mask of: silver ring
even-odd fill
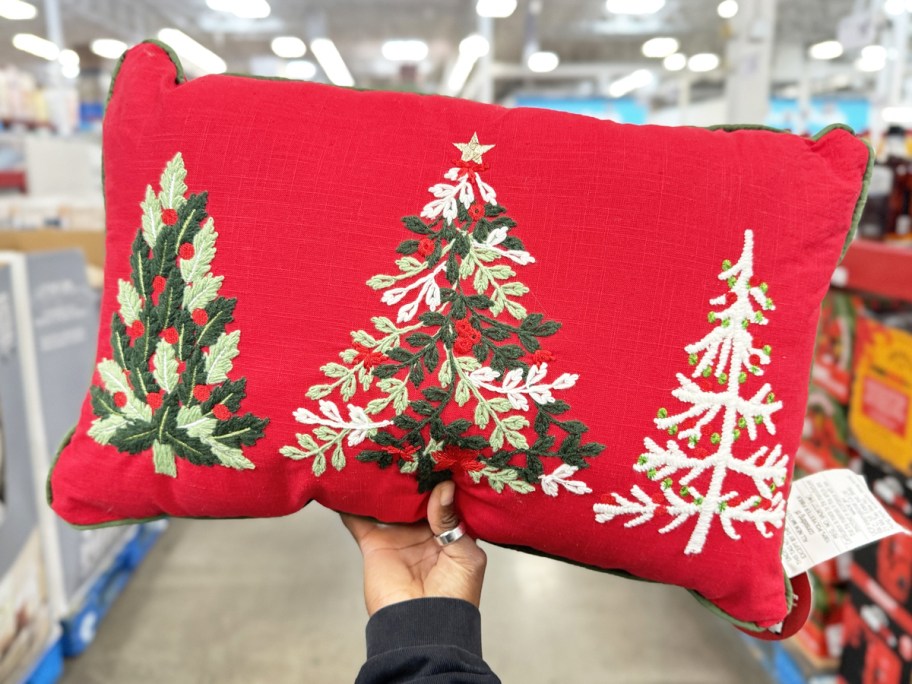
[[[433,537],[439,546],[444,547],[453,543],[454,543],[460,539],[465,535],[465,529],[461,522],[454,528]]]

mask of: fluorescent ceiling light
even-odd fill
[[[884,11],[890,16],[898,16],[905,12],[912,11],[912,0],[887,0],[884,4]]]
[[[885,68],[887,55],[886,49],[882,46],[878,45],[871,45],[862,48],[860,57],[855,61],[855,65],[858,70],[865,72],[874,72],[879,71]]]
[[[37,8],[33,5],[27,2],[20,0],[0,0],[0,17],[10,20],[27,20],[35,18],[37,14]]]
[[[665,0],[606,0],[605,4],[607,11],[615,14],[636,15],[645,15],[654,14],[664,8],[665,4]]]
[[[100,38],[92,41],[90,48],[93,53],[105,59],[116,59],[120,57],[127,48],[127,44],[120,40],[107,38]]]
[[[548,51],[538,51],[529,55],[527,61],[527,65],[530,70],[537,73],[547,73],[555,70],[559,64],[559,58],[556,53]]]
[[[912,106],[893,106],[882,109],[882,117],[885,122],[891,124],[912,124]]]
[[[484,37],[478,34],[473,34],[463,39],[459,45],[459,51],[460,55],[465,55],[469,57],[479,58],[487,55],[490,49],[490,44]]]
[[[715,53],[699,53],[690,57],[687,62],[688,68],[694,72],[708,72],[717,68],[720,63],[720,58]]]
[[[172,48],[182,58],[196,66],[200,70],[207,73],[223,73],[227,68],[225,61],[216,54],[180,30],[171,28],[166,28],[159,31],[158,38]]]
[[[476,7],[476,11],[479,16],[494,18],[505,18],[511,16],[517,7],[517,0],[478,0]]]
[[[61,74],[66,78],[70,79],[74,79],[78,77],[80,73],[80,68],[78,64],[65,64],[61,66]]]
[[[645,57],[652,58],[664,58],[677,52],[679,45],[678,40],[672,37],[656,37],[646,41],[642,46],[642,53]]]
[[[316,38],[311,43],[311,50],[329,80],[336,85],[350,87],[354,85],[354,80],[333,41],[327,38]]]
[[[663,65],[665,69],[675,72],[683,70],[687,64],[687,57],[681,53],[677,53],[667,56],[663,61]]]
[[[808,51],[811,58],[819,60],[830,60],[840,57],[843,53],[843,48],[842,44],[835,40],[828,40],[812,45]]]
[[[652,84],[654,80],[652,72],[646,69],[640,69],[611,83],[607,91],[611,97],[618,98],[623,96],[635,90]]]
[[[65,49],[59,52],[57,61],[63,66],[74,66],[78,67],[80,62],[79,54],[70,49]]]
[[[207,0],[207,6],[213,10],[230,13],[240,18],[251,19],[259,19],[269,17],[271,10],[268,0]]]
[[[275,38],[271,42],[271,48],[275,55],[281,58],[288,59],[295,59],[305,56],[307,48],[304,41],[295,36],[280,36]]]
[[[478,34],[471,34],[462,40],[459,45],[459,55],[447,79],[446,92],[451,95],[458,95],[464,86],[474,66],[478,59],[488,54],[490,50],[490,44],[484,37]]]
[[[60,54],[60,50],[57,45],[50,41],[33,34],[25,33],[19,33],[14,36],[12,41],[14,46],[18,49],[38,57],[51,61],[56,60]]]
[[[408,62],[419,62],[425,59],[428,54],[428,44],[421,40],[390,40],[383,43],[381,51],[384,58],[391,61]]]
[[[317,74],[317,67],[313,62],[306,60],[294,60],[289,62],[285,66],[285,77],[300,80],[310,80]]]
[[[730,19],[736,16],[739,10],[739,6],[737,0],[724,0],[717,6],[717,12],[720,17],[726,19]]]

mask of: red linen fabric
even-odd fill
[[[352,90],[316,84],[221,75],[183,81],[165,50],[149,42],[130,49],[117,75],[105,120],[104,159],[107,218],[106,284],[98,343],[98,361],[113,358],[111,320],[118,315],[118,280],[128,281],[147,185],[158,192],[161,173],[179,152],[186,170],[187,193],[208,192],[207,210],[218,234],[211,272],[224,278],[218,295],[238,300],[226,332],[242,331],[229,378],[246,378],[245,397],[237,411],[268,421],[256,442],[241,449],[254,468],[197,465],[177,457],[175,477],[155,471],[149,450],[132,455],[87,434],[97,416],[89,400],[50,477],[53,508],[66,520],[83,526],[164,515],[202,517],[277,516],[292,513],[314,499],[333,509],[401,523],[423,518],[428,497],[396,463],[386,468],[356,459],[361,449],[380,449],[370,440],[343,448],[346,466],[315,475],[312,459],[294,460],[281,453],[305,428],[293,415],[301,406],[319,416],[318,402],[305,396],[310,387],[328,381],[320,368],[352,346],[351,331],[372,330],[371,317],[384,316],[395,322],[398,308],[364,283],[377,274],[396,274],[397,245],[418,236],[403,227],[402,216],[417,216],[434,197],[427,190],[463,159],[453,143],[494,145],[461,167],[484,178],[516,226],[509,228],[535,262],[506,262],[529,291],[516,300],[561,328],[540,339],[542,353],[524,352],[523,362],[579,378],[553,395],[571,406],[560,418],[585,424],[582,442],[605,446],[564,479],[581,483],[582,493],[555,482],[556,497],[535,481],[527,494],[471,477],[494,449],[476,456],[454,448],[436,455],[436,477],[453,475],[461,514],[472,536],[692,589],[736,619],[767,627],[787,614],[785,584],[779,556],[783,527],[769,526],[765,537],[752,521],[734,523],[737,540],[713,519],[699,552],[685,553],[697,518],[660,533],[673,518],[662,498],[663,482],[635,469],[649,439],[660,447],[677,438],[655,423],[660,408],[673,417],[690,406],[672,395],[694,371],[685,348],[713,331],[710,299],[728,296],[723,261],[737,263],[751,234],[754,289],[764,282],[774,306],[754,333],[758,347],[770,345],[770,363],[742,383],[748,399],[767,382],[781,406],[773,415],[775,435],[761,425],[752,440],[745,429],[732,449],[780,448],[788,480],[802,425],[818,309],[853,220],[868,162],[868,148],[846,130],[834,129],[815,141],[769,131],[630,126],[548,111],[502,108],[442,97]],[[633,526],[630,513],[599,523],[596,505],[635,500],[634,486],[656,504],[652,519]],[[750,477],[730,472],[726,490],[741,492],[730,505],[757,491]],[[474,419],[470,404],[446,406],[444,420]],[[700,454],[713,453],[710,432],[725,430],[720,418],[706,427]],[[375,385],[350,400],[359,407],[385,395]],[[688,481],[697,492],[710,492],[710,470]],[[534,441],[532,406],[521,432]],[[714,376],[701,382],[709,393],[724,385]],[[553,472],[562,460],[544,458],[544,475]],[[419,243],[412,256],[423,261],[431,246]],[[681,488],[685,470],[671,476],[675,493]],[[427,372],[423,385],[439,385],[436,373]],[[345,400],[328,395],[345,415]],[[474,425],[465,434],[490,434]]]

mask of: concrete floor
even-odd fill
[[[313,504],[299,514],[285,519],[238,521],[174,521],[100,627],[96,640],[82,656],[68,663],[62,684],[331,684],[353,681],[364,657],[363,629],[367,619],[361,591],[360,559],[356,547],[336,515]],[[506,684],[521,682],[525,684],[769,684],[768,678],[742,645],[733,630],[705,611],[683,590],[629,581],[544,559],[486,546],[489,560],[482,605],[485,658]]]

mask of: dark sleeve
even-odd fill
[[[408,682],[427,684],[500,684],[500,680],[482,659],[480,613],[476,607],[465,601],[447,598],[423,598],[403,602],[383,608],[372,616],[366,628],[367,646],[367,659],[358,676],[355,684],[398,684]]]

